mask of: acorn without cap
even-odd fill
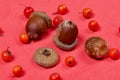
[[[88,39],[85,44],[85,49],[88,55],[93,58],[96,59],[100,59],[104,58],[108,51],[108,47],[107,42],[103,39],[99,37],[92,37]]]
[[[29,19],[26,25],[26,31],[28,34],[31,40],[38,40],[41,36],[46,30],[46,29],[52,25],[52,21],[50,17],[44,12],[43,12],[38,11],[34,12],[31,14]]]
[[[54,41],[57,46],[61,49],[66,50],[72,50],[75,46],[76,45],[78,40],[77,41],[78,33],[78,29],[76,25],[71,21],[70,20],[66,20],[61,23],[59,25],[57,29],[56,35],[54,37]]]

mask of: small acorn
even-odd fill
[[[108,47],[107,42],[103,39],[99,37],[92,37],[88,39],[85,44],[85,49],[88,55],[93,58],[96,59],[103,59],[108,52]]]
[[[64,50],[72,50],[75,46],[76,45],[78,40],[77,41],[78,33],[78,29],[76,25],[71,21],[70,20],[66,20],[61,23],[59,25],[57,29],[56,36],[55,34],[54,40],[55,44],[60,48]]]
[[[31,14],[29,19],[26,25],[26,31],[28,34],[31,40],[38,40],[46,30],[49,26],[50,28],[52,24],[52,20],[51,19],[45,12],[36,11]]]

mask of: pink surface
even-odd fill
[[[54,72],[58,72],[61,76],[63,80],[119,80],[120,78],[120,60],[115,61],[109,58],[100,61],[92,59],[86,54],[84,48],[84,44],[87,39],[92,36],[99,36],[103,38],[107,41],[110,48],[115,48],[113,47],[120,49],[120,42],[119,44],[120,38],[120,33],[118,33],[118,28],[120,25],[120,0],[68,0],[0,0],[0,26],[4,31],[5,32],[3,37],[0,37],[0,51],[1,51],[5,50],[9,45],[11,51],[15,58],[12,62],[7,63],[5,62],[0,58],[0,80],[48,80],[50,74]],[[75,49],[74,50],[69,52],[58,49],[53,42],[53,37],[55,34],[56,30],[50,29],[42,39],[36,42],[32,42],[29,44],[23,44],[19,42],[19,34],[23,32],[25,32],[25,25],[27,21],[28,20],[24,17],[23,12],[24,7],[19,4],[21,4],[28,5],[32,7],[36,10],[46,11],[52,19],[56,15],[51,15],[51,13],[55,12],[57,7],[57,6],[62,3],[63,3],[67,5],[69,9],[69,13],[65,15],[61,16],[65,19],[69,19],[76,23],[78,27],[79,31],[79,42]],[[35,51],[41,47],[48,47],[52,48],[56,50],[60,56],[60,60],[59,64],[52,68],[47,69],[40,67],[34,63],[33,59],[32,58]],[[14,78],[10,77],[12,74],[12,67],[16,65],[21,65],[25,71],[25,75],[21,77],[17,78],[17,77]],[[101,30],[97,32],[94,33],[90,31],[89,30],[87,25],[90,20],[97,20],[101,26]],[[84,19],[82,15],[77,12],[81,12],[83,8],[88,7],[92,9],[93,9],[95,15],[94,18],[88,19]],[[73,67],[67,67],[64,62],[65,57],[71,55],[75,57],[78,64]]]

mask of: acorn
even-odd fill
[[[46,30],[49,26],[50,28],[52,24],[52,20],[51,19],[45,12],[36,11],[31,14],[29,19],[26,25],[26,31],[28,34],[31,40],[38,40]]]
[[[78,41],[77,36],[78,38],[78,29],[76,24],[69,20],[64,20],[66,21],[61,22],[58,26],[56,34],[54,37],[54,42],[56,45],[57,46],[61,49],[66,50],[72,50],[76,45]]]
[[[108,47],[107,42],[103,39],[99,37],[92,37],[88,39],[85,44],[85,50],[89,56],[95,59],[103,59],[106,55],[108,52]]]

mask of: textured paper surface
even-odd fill
[[[50,74],[54,72],[58,72],[61,76],[63,80],[119,80],[120,78],[120,60],[115,61],[109,58],[100,61],[92,59],[86,54],[84,48],[84,44],[87,39],[92,36],[98,36],[103,38],[108,42],[109,48],[115,48],[113,47],[120,49],[120,42],[119,44],[120,38],[120,33],[118,33],[118,28],[120,25],[120,0],[0,0],[0,26],[4,31],[4,36],[0,38],[0,52],[4,50],[9,46],[9,50],[11,51],[15,58],[12,62],[7,63],[5,62],[0,58],[0,80],[48,80]],[[53,38],[56,32],[56,29],[48,29],[48,30],[45,34],[42,39],[36,42],[32,42],[29,44],[23,44],[19,42],[19,34],[23,32],[25,32],[25,25],[28,19],[24,17],[23,13],[24,7],[24,6],[19,5],[21,4],[28,5],[32,7],[36,10],[44,11],[52,18],[53,18],[57,15],[50,15],[55,12],[56,12],[56,10],[57,6],[62,3],[66,4],[69,9],[69,13],[61,16],[66,20],[72,20],[78,26],[79,32],[79,40],[78,44],[74,50],[69,52],[60,50],[61,49],[57,48],[53,42]],[[40,67],[34,63],[33,59],[33,55],[36,50],[41,47],[48,47],[52,48],[56,50],[60,56],[60,60],[59,64],[52,68],[47,69]],[[10,77],[12,74],[12,67],[16,65],[21,65],[25,71],[25,75],[21,77],[18,78],[14,77],[15,78]],[[94,12],[95,16],[93,18],[89,19],[84,19],[82,15],[78,13],[83,11],[81,10],[86,7],[87,7],[91,8]],[[88,23],[90,20],[94,20],[98,21],[101,27],[101,30],[97,32],[91,32],[88,28]],[[74,56],[77,62],[77,65],[73,67],[68,67],[66,66],[64,61],[66,56],[68,56],[70,55]]]

